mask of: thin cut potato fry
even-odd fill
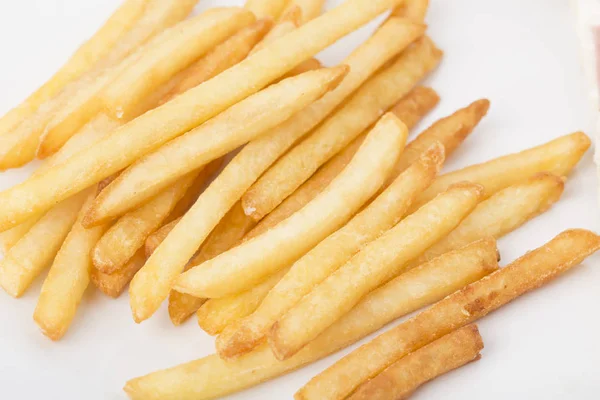
[[[177,165],[181,168],[188,168],[184,165],[202,165],[211,157],[222,155],[228,151],[272,128],[315,100],[337,84],[347,71],[344,66],[307,73],[275,84],[231,108],[210,123],[204,124],[199,130],[209,133],[196,135],[192,131],[162,148],[156,157],[152,155],[141,161],[142,166],[147,160],[151,166],[155,159],[163,166],[159,172],[153,174],[153,181],[160,180],[156,175],[168,169],[167,165]],[[135,320],[139,322],[151,316],[167,297],[174,279],[182,272],[187,263],[220,220],[252,183],[252,173],[248,173],[247,158],[235,157],[209,186],[151,256],[144,267],[135,275],[130,287],[131,305]],[[128,170],[104,191],[108,191],[121,182],[127,182]],[[98,217],[98,213],[92,210],[90,221],[97,223],[106,216]],[[216,146],[207,138],[209,134],[215,138]],[[94,204],[101,204],[103,192]],[[139,186],[135,195],[143,191]],[[272,112],[265,113],[266,108]]]
[[[88,227],[121,215],[132,208],[155,195],[175,180],[259,136],[287,119],[292,115],[308,105],[336,86],[343,78],[347,72],[347,67],[340,66],[311,72],[285,80],[251,96],[230,108],[210,121],[170,142],[155,152],[144,157],[126,170],[99,195],[83,223]],[[265,114],[264,110],[272,111]]]
[[[292,8],[296,6],[300,7],[301,13],[301,25],[311,20],[320,15],[323,9],[326,0],[292,0],[284,12],[283,15]]]
[[[93,247],[104,231],[105,227],[101,226],[86,230],[80,223],[86,210],[90,205],[95,195],[95,190],[87,190],[87,198],[74,224],[57,254],[43,285],[33,316],[34,320],[46,336],[55,341],[62,338],[71,324],[83,295],[89,284],[92,265],[90,254]]]
[[[125,289],[135,274],[144,264],[146,260],[143,250],[139,250],[122,269],[112,274],[106,274],[101,272],[94,268],[91,270],[91,281],[98,289],[106,295],[113,298],[118,298]]]
[[[256,92],[345,35],[363,25],[389,8],[398,4],[402,0],[348,0],[337,7],[318,17],[217,76],[158,108],[146,113],[122,127],[90,149],[80,153],[58,167],[52,168],[41,176],[32,178],[0,194],[0,232],[25,221],[29,217],[47,210],[53,205],[119,171],[140,157],[156,149],[169,140],[190,130],[248,96]]]
[[[346,399],[351,400],[373,400],[406,399],[419,387],[435,378],[481,358],[480,353],[484,346],[482,338],[476,325],[468,325],[446,335],[402,358],[372,379],[364,383],[351,395]]]
[[[428,8],[429,4],[429,0],[406,0],[392,10],[391,15],[393,17],[401,17],[411,19],[416,21],[423,22],[427,13]]]
[[[245,8],[249,10],[255,14],[259,18],[264,18],[269,17],[273,19],[277,19],[285,8],[287,4],[290,0],[246,0]]]
[[[20,297],[42,271],[54,258],[76,219],[79,211],[87,196],[85,191],[61,202],[47,213],[8,251],[0,262],[0,284],[7,293],[14,297]]]
[[[484,237],[490,236],[498,239],[511,232],[532,219],[548,210],[552,205],[560,199],[564,189],[564,181],[560,177],[547,173],[539,173],[524,181],[511,186],[498,192],[478,205],[472,213],[466,218],[451,232],[443,239],[427,250],[419,259],[415,260],[414,264],[419,264],[452,250]]]
[[[175,290],[200,297],[222,297],[244,291],[295,261],[326,237],[346,223],[379,188],[389,172],[390,163],[395,163],[406,141],[407,129],[393,114],[386,114],[372,130],[352,161],[330,186],[301,210],[269,231],[189,270],[178,278],[174,287]]]
[[[301,23],[301,9],[297,6],[293,6],[286,11],[278,22],[252,50],[250,54],[253,54],[259,51],[269,44],[282,37],[299,27]]]
[[[279,281],[286,271],[282,270],[252,288],[246,291],[233,295],[216,299],[209,299],[198,309],[197,316],[199,326],[206,332],[211,335],[216,335],[220,333],[229,325],[247,316],[256,310],[267,294]]]
[[[494,239],[487,239],[470,245],[465,248],[444,255],[401,275],[368,295],[353,309],[297,354],[285,361],[280,361],[275,358],[268,346],[264,345],[250,353],[236,360],[224,361],[216,354],[169,369],[157,372],[129,381],[124,388],[133,400],[177,399],[182,400],[204,400],[226,395],[263,382],[315,361],[350,345],[394,320],[439,300],[470,283],[479,279],[497,269],[497,251]]]
[[[442,166],[444,159],[444,147],[438,143],[425,152],[417,162],[343,227],[325,239],[292,265],[291,269],[269,293],[256,312],[227,328],[219,337],[216,343],[217,351],[221,357],[228,358],[236,357],[253,349],[264,337],[273,324],[315,287],[345,263],[363,247],[397,224],[409,209],[410,205],[425,188],[432,182]]]
[[[249,239],[265,232],[300,209],[320,193],[346,167],[362,143],[367,132],[364,132],[344,149],[325,164],[310,178],[265,217],[250,231],[244,237],[244,241]],[[414,89],[395,105],[391,110],[410,130],[430,111],[439,103],[439,97],[433,89],[418,86]],[[402,155],[398,162],[403,159]]]
[[[600,248],[600,237],[590,231],[582,230],[569,230],[560,234],[543,246],[526,254],[509,265],[454,293],[421,313],[379,336],[372,341],[360,347],[314,378],[295,395],[296,400],[323,399],[344,399],[354,391],[358,385],[374,376],[404,356],[461,327],[474,322],[525,293],[542,286],[578,264]]]
[[[423,194],[415,206],[415,208],[427,202],[455,182],[464,181],[476,182],[484,187],[484,197],[488,197],[509,186],[523,181],[540,172],[548,172],[560,176],[567,176],[576,165],[591,145],[590,139],[582,131],[563,136],[541,145],[520,152],[507,155],[479,164],[474,165],[440,176]]]
[[[404,51],[394,63],[370,79],[334,114],[304,140],[276,162],[247,192],[242,199],[242,204],[247,214],[259,220],[269,213],[313,174],[323,164],[340,151],[379,118],[383,112],[389,108],[410,91],[420,80],[436,67],[441,58],[441,52],[426,36]],[[415,35],[407,39],[406,46],[420,35]]]
[[[463,183],[451,187],[444,193],[437,197],[365,247],[344,265],[334,272],[299,301],[272,326],[268,336],[271,347],[276,357],[281,360],[289,358],[350,310],[368,293],[406,270],[407,263],[413,260],[455,228],[476,207],[481,195],[481,186],[468,183]]]

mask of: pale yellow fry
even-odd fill
[[[259,136],[282,122],[336,86],[348,71],[346,66],[332,68],[309,72],[300,76],[288,79],[271,86],[235,105],[210,121],[178,138],[140,160],[122,173],[98,196],[84,223],[89,226],[116,217],[155,195],[175,180]],[[242,155],[235,158],[236,162],[227,166],[229,170],[252,161]],[[250,180],[248,187],[254,180],[253,175],[244,170],[236,180]],[[269,114],[263,111],[270,110]]]
[[[60,203],[45,214],[5,255],[0,264],[0,284],[7,293],[14,297],[20,297],[33,281],[54,258],[76,219],[79,211],[87,196],[84,191]]]
[[[253,54],[259,51],[269,44],[282,37],[299,27],[301,23],[301,10],[298,6],[293,6],[283,14],[280,20],[255,47],[250,54]]]
[[[59,167],[51,169],[41,176],[29,179],[5,192],[0,193],[0,231],[5,230],[22,222],[31,216],[49,209],[52,205],[121,170],[145,154],[156,149],[169,140],[190,130],[260,89],[345,35],[363,25],[387,9],[403,0],[349,0],[306,24],[233,67],[166,104],[141,116],[122,127],[88,151],[83,151]]]
[[[296,355],[285,361],[276,360],[268,346],[262,346],[256,350],[236,360],[224,361],[216,354],[166,370],[160,371],[129,381],[124,389],[135,400],[171,399],[184,400],[198,400],[211,399],[241,390],[281,375],[324,357],[345,347],[376,331],[390,322],[440,299],[494,271],[497,267],[497,257],[494,239],[473,244],[464,249],[447,254],[419,267],[401,275],[363,298],[359,304]]]
[[[105,229],[103,226],[87,229],[80,224],[87,208],[91,203],[95,194],[95,189],[86,190],[87,198],[74,224],[57,254],[48,274],[43,284],[33,317],[43,334],[53,340],[58,340],[62,338],[70,326],[85,291],[90,281],[90,273],[92,268],[91,251]]]
[[[206,124],[201,127],[215,137],[216,146],[204,135],[187,134],[161,149],[157,156],[151,155],[145,160],[158,160],[162,165],[160,172],[166,170],[168,164],[177,164],[181,167],[187,168],[184,164],[201,165],[210,160],[201,158],[219,156],[275,126],[314,101],[339,82],[346,73],[346,67],[337,67],[307,73],[281,82],[268,88],[233,107],[221,115],[215,124]],[[247,158],[236,156],[209,186],[155,251],[135,277],[130,287],[131,306],[136,321],[141,321],[151,316],[167,296],[174,280],[220,220],[252,183],[254,173],[250,171]],[[127,175],[127,171],[107,188],[105,192]],[[153,179],[160,180],[158,171]],[[138,186],[137,193],[142,191]]]
[[[416,21],[423,22],[426,16],[429,4],[429,0],[406,0],[392,10],[391,16],[400,17],[411,19]]]
[[[591,145],[590,140],[582,131],[563,136],[541,145],[519,152],[496,158],[483,163],[474,165],[440,176],[423,194],[415,206],[416,208],[428,201],[454,183],[462,181],[468,181],[478,183],[484,187],[484,197],[488,197],[509,186],[523,181],[540,172],[549,172],[559,176],[567,176],[576,165]]]
[[[290,0],[246,0],[245,8],[253,12],[258,18],[262,18],[269,17],[273,19],[277,19],[285,8],[287,4]]]
[[[5,255],[37,222],[40,219],[35,217],[29,219],[23,223],[3,232],[0,233],[0,248]]]
[[[110,297],[116,298],[120,296],[135,274],[144,264],[146,259],[143,250],[139,250],[122,269],[112,274],[104,274],[93,267],[91,274],[91,281],[100,291]]]
[[[481,195],[481,186],[464,183],[452,187],[442,194],[399,223],[376,240],[368,244],[343,266],[334,272],[298,302],[274,324],[268,335],[271,347],[276,357],[283,360],[293,355],[356,305],[363,296],[406,270],[407,263],[416,258],[451,231],[476,207]]]
[[[286,271],[279,271],[279,272],[248,290],[234,295],[216,299],[209,299],[198,309],[197,316],[199,326],[206,332],[212,335],[216,335],[220,333],[229,325],[247,316],[255,311],[268,293],[279,281]]]
[[[296,212],[318,195],[348,164],[364,140],[367,132],[364,132],[345,148],[330,160],[272,211],[266,216],[250,231],[244,237],[244,241],[263,233]],[[439,101],[439,97],[433,89],[418,86],[414,89],[390,110],[411,130]],[[399,162],[404,158],[400,157]]]
[[[377,374],[399,359],[454,330],[473,322],[522,295],[547,283],[566,271],[577,265],[592,253],[600,249],[600,237],[590,231],[582,230],[569,230],[560,234],[545,245],[526,254],[509,265],[449,296],[423,312],[379,336],[372,341],[360,347],[314,378],[296,394],[295,398],[299,400],[320,399],[344,399],[359,385]]]
[[[375,400],[406,399],[419,387],[435,378],[480,358],[480,352],[484,347],[482,338],[476,325],[469,325],[448,334],[402,358],[372,379],[367,381],[357,388],[355,392],[346,399],[351,400]]]
[[[424,153],[419,160],[373,201],[343,227],[325,239],[292,265],[291,269],[272,290],[254,313],[228,327],[217,339],[216,347],[220,356],[226,358],[236,357],[253,349],[263,338],[274,323],[315,287],[345,263],[364,246],[375,239],[398,223],[409,209],[410,205],[425,188],[434,180],[444,161],[444,147],[438,143]]]
[[[290,9],[296,6],[300,7],[301,13],[301,25],[317,17],[322,13],[325,2],[325,0],[292,0],[284,12],[283,15]]]
[[[242,199],[242,204],[246,213],[259,221],[291,194],[304,182],[312,176],[317,169],[346,146],[380,117],[382,113],[393,105],[406,94],[425,76],[438,65],[442,54],[428,38],[423,38],[403,52],[394,63],[368,81],[334,114],[304,140],[276,162],[247,192]],[[405,45],[409,44],[423,33],[415,31],[414,35],[406,37]]]

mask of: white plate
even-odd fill
[[[482,96],[492,100],[491,113],[446,166],[449,170],[536,145],[572,131],[592,128],[592,114],[579,61],[577,38],[568,2],[561,0],[515,0],[493,1],[469,0],[434,0],[427,20],[432,38],[447,52],[441,67],[427,82],[441,94],[441,104],[421,127]],[[31,318],[42,278],[18,301],[0,292],[0,399],[125,399],[121,388],[127,379],[212,353],[214,340],[198,329],[194,320],[177,329],[170,324],[165,309],[140,326],[132,323],[126,294],[116,302],[91,291],[86,297],[70,330],[61,342],[53,343],[41,335]],[[597,306],[600,302],[600,258],[594,255],[580,267],[546,287],[520,299],[479,322],[486,346],[482,359],[429,384],[416,394],[414,399],[590,399],[599,399],[600,381],[597,376],[600,359],[600,319]],[[105,19],[120,0],[22,0],[0,2],[0,46],[3,56],[0,65],[0,110],[4,111],[35,88],[59,66],[69,53]],[[547,213],[499,242],[505,264],[528,250],[538,246],[566,228],[579,227],[600,230],[596,193],[597,186],[590,150],[568,182],[562,201]],[[230,397],[234,399],[287,399],[310,378],[339,358],[340,353],[299,371]],[[370,33],[368,28],[348,37],[324,53],[322,59],[330,64],[339,60]],[[32,168],[0,174],[0,187],[7,188],[25,177]],[[238,1],[203,0],[200,7],[242,3]],[[342,0],[327,2],[330,6]]]

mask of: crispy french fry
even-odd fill
[[[24,221],[29,217],[47,210],[54,204],[117,172],[145,154],[154,150],[166,142],[194,128],[239,101],[264,87],[293,68],[299,63],[311,57],[346,34],[358,28],[389,8],[398,4],[402,0],[349,0],[297,29],[244,61],[160,107],[144,114],[121,128],[89,150],[83,151],[58,167],[49,170],[41,176],[32,178],[0,194],[0,231],[8,229]]]
[[[222,332],[227,326],[248,315],[255,311],[268,293],[277,283],[286,271],[279,271],[279,272],[248,290],[234,295],[216,299],[209,299],[198,309],[197,316],[199,326],[206,332],[212,335],[216,335]]]
[[[88,226],[100,223],[118,216],[155,195],[167,185],[180,177],[225,154],[276,126],[336,86],[347,72],[347,67],[340,66],[310,72],[273,85],[235,105],[202,126],[179,137],[155,152],[146,156],[126,170],[99,195],[83,223]],[[230,163],[227,168],[232,169],[239,165]],[[239,178],[252,179],[252,176],[240,176]],[[246,164],[250,161],[241,156],[237,160],[244,159]],[[265,114],[264,110],[273,110]]]
[[[394,63],[368,81],[332,116],[327,120],[308,137],[277,161],[246,193],[241,200],[246,213],[259,221],[270,212],[312,175],[318,168],[346,146],[380,117],[383,112],[389,108],[412,89],[418,81],[437,66],[441,58],[441,53],[428,38],[423,38],[403,52]],[[407,37],[406,46],[421,35],[415,31],[415,35]]]
[[[285,10],[283,14],[284,16],[287,11],[296,6],[300,7],[301,13],[301,25],[311,20],[320,15],[323,9],[324,3],[325,5],[325,0],[292,0],[288,6]]]
[[[249,10],[255,14],[259,18],[264,18],[269,17],[273,19],[277,19],[285,8],[289,0],[246,0],[245,8]]]
[[[42,271],[54,258],[76,219],[79,211],[87,196],[84,191],[62,202],[47,213],[6,253],[0,264],[0,284],[7,293],[14,297],[20,297]]]
[[[46,336],[55,341],[62,338],[71,324],[83,295],[89,284],[92,265],[90,254],[91,250],[106,228],[102,226],[86,229],[81,225],[81,221],[95,194],[95,190],[89,188],[87,192],[87,198],[79,213],[77,219],[59,250],[42,287],[40,295],[33,316],[34,320]]]
[[[560,199],[564,189],[564,183],[562,179],[549,173],[539,173],[524,181],[511,186],[498,192],[478,205],[472,213],[466,218],[451,232],[443,239],[430,248],[412,264],[417,265],[452,250],[484,237],[490,236],[498,239],[511,232],[535,217],[545,212],[556,202]]]
[[[301,23],[301,9],[297,6],[293,6],[283,14],[281,18],[263,39],[262,41],[257,44],[250,54],[253,54],[259,51],[269,44],[291,32],[299,27]]]
[[[211,399],[241,390],[281,375],[324,357],[345,347],[376,331],[390,322],[407,314],[441,299],[466,285],[479,279],[497,269],[497,251],[493,238],[472,244],[465,248],[444,255],[403,274],[369,294],[353,309],[297,354],[286,361],[278,361],[267,346],[262,346],[254,351],[233,361],[224,361],[216,354],[166,370],[160,371],[129,381],[124,388],[133,400],[155,400],[162,399],[195,400]]]
[[[423,22],[427,13],[428,8],[429,4],[429,0],[406,0],[392,10],[391,15],[393,17],[401,17],[411,19],[416,21]]]
[[[472,323],[523,294],[540,287],[578,264],[588,256],[600,248],[600,237],[590,231],[582,230],[569,230],[562,233],[543,246],[526,254],[509,265],[449,296],[423,312],[379,336],[372,341],[354,351],[314,378],[295,395],[296,399],[343,399],[364,381],[374,376],[399,359],[433,341],[463,326]],[[363,362],[368,355],[369,363]]]
[[[359,136],[342,151],[330,160],[271,212],[266,216],[250,231],[244,237],[244,241],[263,233],[296,212],[318,195],[346,166],[350,161],[362,143],[367,132]],[[433,89],[421,87],[416,87],[390,110],[411,130],[439,101],[439,97]]]
[[[331,185],[303,209],[264,234],[240,245],[184,273],[177,280],[173,289],[199,297],[222,297],[245,290],[292,263],[326,237],[347,222],[352,216],[379,188],[388,172],[389,162],[394,164],[406,140],[407,129],[393,114],[386,114],[372,130],[352,161]]]
[[[465,181],[475,182],[484,186],[484,197],[488,197],[509,186],[523,181],[540,172],[548,172],[560,176],[567,176],[576,165],[591,145],[590,140],[582,131],[563,136],[541,145],[519,152],[496,158],[483,163],[470,166],[457,171],[442,175],[425,191],[415,206],[415,208],[427,202],[454,182]]]
[[[296,353],[338,319],[348,312],[369,292],[406,270],[406,264],[420,255],[456,227],[476,207],[481,195],[481,186],[464,183],[452,187],[413,214],[409,216],[374,241],[368,244],[350,260],[318,285],[275,322],[268,335],[271,347],[276,357],[283,360]]]
[[[476,325],[469,325],[448,334],[404,357],[389,367],[374,378],[364,383],[351,395],[346,399],[351,400],[372,400],[405,399],[419,387],[437,377],[481,358],[480,353],[484,346],[482,338]]]
[[[129,261],[123,268],[112,274],[104,274],[93,267],[90,278],[93,284],[103,293],[110,297],[116,298],[120,296],[135,274],[144,264],[146,260],[143,250],[140,249]]]
[[[411,203],[434,179],[444,162],[444,147],[438,143],[425,152],[420,159],[362,211],[358,214],[343,227],[325,239],[300,259],[293,264],[290,270],[276,286],[272,289],[256,311],[247,317],[231,325],[218,337],[216,345],[219,355],[224,358],[236,357],[253,349],[264,337],[273,324],[315,287],[345,263],[364,246],[397,224],[408,210]]]
[[[252,168],[252,160],[242,157],[235,157],[209,186],[151,256],[144,267],[135,276],[130,287],[131,304],[135,319],[139,322],[151,316],[167,296],[174,280],[220,220],[242,195],[252,182],[253,173],[248,173],[248,168]],[[282,122],[298,111],[318,98],[343,78],[347,70],[343,66],[330,69],[324,69],[307,73],[272,86],[249,98],[247,106],[243,101],[222,114],[215,124],[206,123],[201,129],[206,133],[202,135],[188,134],[172,142],[172,146],[166,146],[159,152],[157,157],[150,156],[145,160],[158,160],[162,167],[161,171],[167,170],[166,162],[170,153],[175,157],[173,163],[182,166],[186,164],[180,150],[184,149],[190,156],[190,163],[203,164],[202,157],[212,157],[223,154]],[[217,147],[207,138],[207,133],[214,135]],[[97,213],[92,213],[92,221],[102,220]],[[106,190],[108,190],[123,177],[128,177],[126,172]],[[274,110],[265,114],[265,109]],[[143,191],[138,187],[137,194]]]

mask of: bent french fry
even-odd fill
[[[403,52],[394,63],[370,79],[334,114],[305,139],[276,162],[247,192],[242,199],[242,204],[246,213],[258,221],[270,212],[312,175],[318,168],[346,146],[373,123],[389,108],[412,89],[416,83],[436,67],[441,58],[441,53],[428,38],[423,38]],[[414,35],[407,37],[405,44],[409,44],[423,33],[414,31]]]
[[[387,9],[398,4],[402,0],[349,0],[306,24],[233,67],[160,107],[144,114],[114,132],[91,149],[83,151],[58,167],[52,168],[41,176],[31,178],[0,194],[0,231],[8,229],[24,221],[31,216],[48,210],[52,205],[121,170],[140,157],[154,150],[166,142],[196,127],[227,108],[262,88],[348,33],[363,25]]]
[[[394,320],[441,299],[466,285],[479,279],[497,269],[497,252],[494,239],[489,239],[472,244],[465,248],[444,255],[401,275],[368,295],[353,309],[297,354],[282,362],[275,358],[268,346],[264,345],[250,353],[236,360],[224,361],[217,354],[131,380],[125,385],[125,390],[133,400],[155,400],[162,399],[195,400],[211,399],[242,390],[286,373],[331,354],[357,341]]]
[[[590,139],[582,131],[563,136],[541,145],[519,152],[496,158],[486,162],[470,166],[457,171],[442,175],[425,191],[415,206],[415,208],[427,202],[454,182],[467,181],[475,182],[484,186],[484,197],[488,197],[509,186],[523,181],[539,172],[548,172],[560,176],[568,175],[591,145]]]
[[[399,5],[393,9],[390,15],[392,17],[401,17],[411,19],[419,22],[423,22],[427,13],[428,8],[429,4],[429,0],[406,0]]]
[[[245,290],[290,264],[348,221],[357,210],[378,190],[389,171],[390,163],[394,164],[406,141],[407,129],[393,114],[386,114],[372,130],[352,161],[330,186],[301,210],[269,231],[189,270],[177,279],[174,290],[200,297],[222,297]]]
[[[218,338],[216,342],[217,351],[222,358],[236,357],[253,349],[263,338],[272,325],[317,285],[345,263],[364,246],[397,224],[407,211],[412,202],[434,179],[444,162],[444,150],[442,145],[438,143],[425,152],[418,161],[403,174],[379,196],[344,226],[324,240],[292,265],[291,269],[269,293],[256,311],[247,317],[229,326]]]
[[[249,239],[265,232],[300,209],[315,197],[346,167],[362,143],[367,132],[359,136],[343,150],[330,160],[272,211],[244,236],[244,241]],[[392,113],[398,117],[410,130],[430,111],[439,103],[439,97],[433,89],[421,87],[416,87],[391,109]]]
[[[252,12],[259,18],[264,18],[269,17],[276,20],[285,8],[287,4],[290,0],[247,0],[244,7]]]
[[[351,400],[376,400],[405,399],[409,397],[411,393],[424,384],[439,376],[465,365],[480,358],[480,352],[484,346],[482,338],[476,325],[468,325],[446,335],[402,358],[372,379],[364,383],[351,395],[346,399]]]
[[[34,320],[46,336],[55,341],[62,338],[71,324],[83,295],[89,284],[92,265],[90,254],[91,250],[102,234],[105,228],[101,226],[90,229],[86,229],[80,224],[86,209],[90,206],[95,194],[93,190],[87,190],[87,198],[79,213],[78,217],[57,254],[48,274],[42,286],[41,292],[33,316]]]
[[[158,176],[167,169],[169,164],[185,168],[189,165],[202,165],[211,157],[220,156],[282,122],[298,111],[318,98],[335,85],[346,73],[346,68],[342,66],[307,73],[275,84],[251,97],[246,101],[234,106],[211,123],[204,124],[200,129],[207,133],[195,136],[193,131],[172,142],[157,153],[142,160],[141,165],[156,160],[163,166],[154,176],[153,181],[160,180]],[[151,316],[167,296],[174,280],[223,216],[253,182],[252,161],[237,155],[203,193],[155,251],[132,281],[130,288],[131,307],[136,321],[141,321]],[[111,187],[127,180],[130,171],[126,171],[104,191],[110,191]],[[99,221],[97,210],[92,210],[91,221]],[[139,195],[143,190],[138,186],[134,194]],[[100,204],[103,199],[101,193],[95,204]],[[210,134],[214,138],[212,142],[206,137]],[[174,157],[170,163],[169,155]],[[268,114],[263,110],[272,110]]]
[[[293,7],[298,6],[301,11],[301,25],[311,20],[320,15],[323,9],[324,3],[325,5],[325,0],[292,0],[288,6],[284,11],[283,15]]]
[[[455,228],[476,207],[481,195],[481,187],[473,184],[463,183],[450,188],[443,194],[437,197],[365,247],[344,265],[334,272],[299,301],[273,325],[268,335],[271,347],[276,357],[283,360],[296,353],[338,319],[348,312],[368,293],[406,270],[407,263],[413,260]]]
[[[265,46],[299,27],[301,23],[301,9],[297,6],[293,6],[283,14],[282,17],[265,36],[262,41],[257,44],[250,54],[254,54],[264,48]]]
[[[91,281],[99,290],[109,297],[116,298],[120,296],[135,274],[144,264],[146,260],[143,250],[140,249],[128,262],[123,268],[112,274],[105,274],[94,268],[91,270]]]
[[[87,227],[116,217],[155,195],[162,189],[180,177],[222,156],[241,145],[255,138],[284,121],[337,85],[347,72],[347,67],[341,66],[311,72],[276,83],[233,106],[207,123],[183,135],[143,158],[119,175],[97,198],[84,222]],[[251,175],[246,177],[243,171],[239,179],[253,179]],[[251,162],[240,155],[236,160],[244,160],[244,164]],[[236,168],[237,164],[229,163],[228,169]],[[264,110],[272,111],[265,114]]]
[[[344,399],[359,385],[374,376],[401,358],[431,342],[461,327],[474,322],[518,297],[549,282],[561,274],[575,266],[600,248],[600,237],[590,231],[582,230],[569,230],[560,234],[543,246],[526,254],[509,265],[452,294],[416,316],[377,337],[372,341],[360,347],[314,378],[296,394],[295,398],[299,400],[320,399]],[[370,362],[365,363],[365,356]]]

